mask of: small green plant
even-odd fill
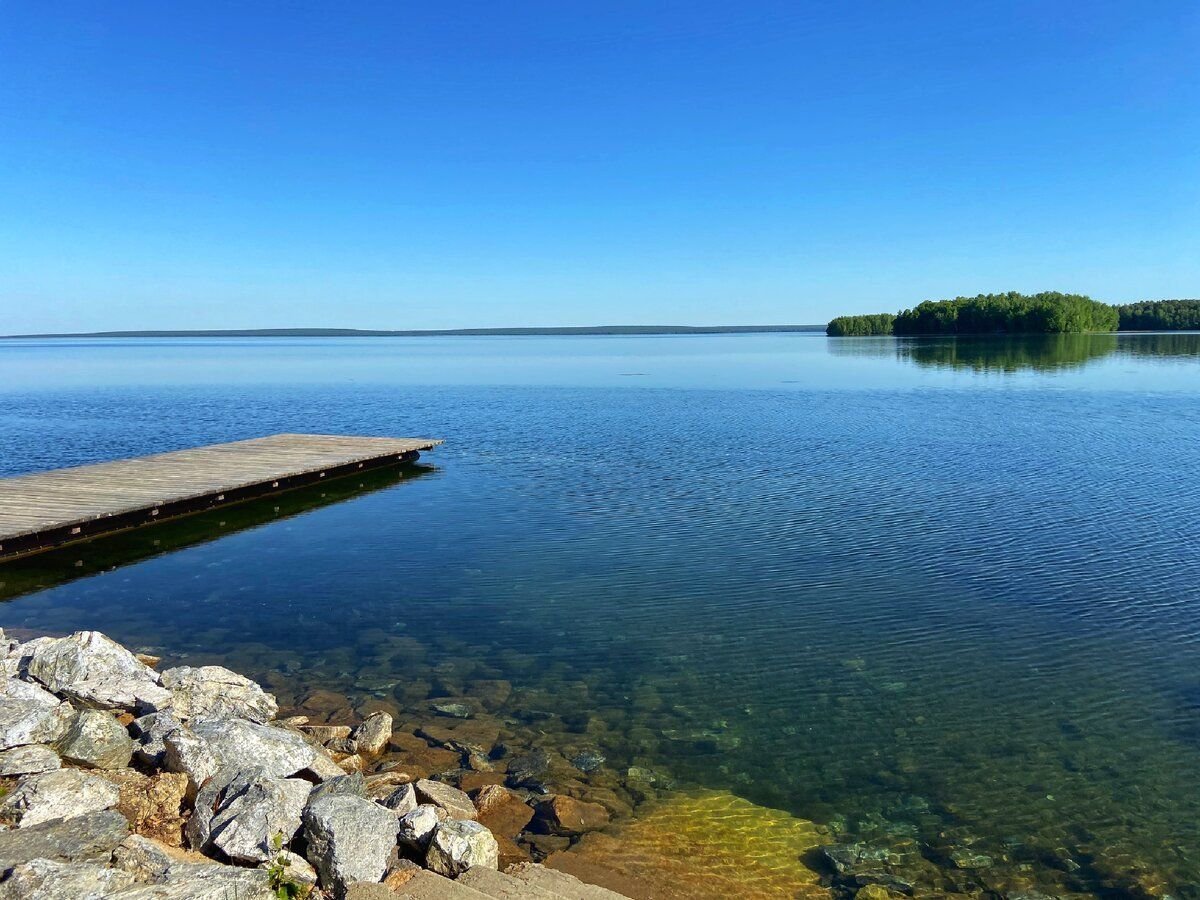
[[[283,850],[284,837],[282,833],[276,833],[271,842],[272,849],[276,854],[267,869],[270,888],[278,900],[300,900],[309,894],[309,887],[294,880],[289,876],[288,867],[291,862],[287,855]]]

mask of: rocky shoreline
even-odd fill
[[[278,701],[258,684],[221,666],[155,668],[159,659],[135,654],[96,631],[18,642],[0,633],[4,677],[0,691],[0,899],[117,897],[123,900],[290,900],[301,897],[364,900],[403,897],[574,897],[580,900],[614,900],[622,896],[534,862],[568,846],[581,835],[604,827],[627,804],[613,792],[608,806],[550,790],[542,780],[555,763],[542,753],[494,765],[494,749],[472,739],[470,709],[446,708],[447,727],[428,725],[422,738],[393,731],[392,715],[376,711],[352,726],[299,715],[278,719]],[[456,785],[432,771],[453,761]],[[580,772],[596,761],[582,757],[574,762]]]

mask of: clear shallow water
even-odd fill
[[[507,678],[516,689],[506,712],[532,723],[547,715],[601,749],[615,768],[637,763],[834,826],[847,839],[919,847],[920,864],[954,870],[953,854],[965,848],[992,858],[985,880],[1109,897],[1200,896],[1200,524],[1196,464],[1200,435],[1200,335],[1134,335],[972,342],[744,335],[713,337],[36,342],[0,344],[0,475],[286,431],[442,436],[430,474],[308,513],[11,600],[0,607],[0,626],[62,631],[96,627],[123,641],[233,665],[269,679],[281,669],[336,689],[418,704],[476,678]]]

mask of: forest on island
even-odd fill
[[[1009,292],[924,302],[893,315],[889,313],[835,317],[825,330],[829,336],[1041,334],[1103,332],[1134,330],[1171,330],[1200,329],[1200,300],[1149,301],[1117,306],[1094,300],[1086,295],[1045,292],[1030,295]]]

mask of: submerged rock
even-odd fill
[[[242,718],[261,723],[270,722],[278,712],[278,706],[274,697],[266,692],[255,682],[221,666],[186,667],[182,666],[163,671],[161,678],[162,685],[170,691],[173,697],[173,712],[179,719],[202,718]]]
[[[556,795],[538,803],[536,807],[535,829],[544,833],[567,835],[578,835],[605,827],[609,822],[610,816],[607,810],[599,804],[589,803],[564,795]]]
[[[132,758],[134,745],[125,728],[121,726],[109,711],[95,709],[85,709],[78,712],[65,735],[56,744],[58,751],[66,761],[89,768],[118,769],[127,766]]]
[[[399,821],[392,812],[369,800],[352,796],[322,796],[309,803],[303,813],[304,832],[307,842],[307,858],[316,867],[321,885],[338,897],[344,897],[347,887],[355,881],[379,882],[386,872],[389,857],[396,844]]]
[[[163,709],[171,705],[171,693],[160,685],[158,675],[129,651],[99,632],[82,630],[68,637],[47,640],[33,649],[26,666],[27,674],[55,693],[60,694],[86,707],[144,712]]]
[[[70,726],[74,713],[72,707],[39,686],[8,677],[0,685],[0,750],[31,744],[50,744],[62,737]]]
[[[498,868],[498,846],[494,837],[486,827],[475,821],[451,820],[441,823],[435,828],[426,853],[425,861],[426,867],[443,876],[454,878],[474,867],[494,869]]]
[[[441,701],[430,704],[433,711],[440,715],[455,718],[465,719],[470,718],[473,712],[470,706],[460,702],[448,701]]]
[[[61,768],[61,759],[50,746],[35,744],[13,748],[0,753],[0,776],[6,777],[41,773]]]
[[[110,809],[118,804],[119,798],[118,788],[103,778],[74,769],[62,769],[23,777],[12,792],[0,802],[0,814],[17,822],[20,829],[56,819],[72,819],[89,813]]]

